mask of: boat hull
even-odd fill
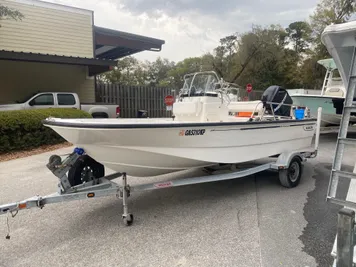
[[[110,169],[121,172],[125,172],[133,176],[153,176],[183,170],[214,165],[218,163],[237,163],[255,160],[289,151],[299,150],[310,147],[315,130],[316,120],[304,120],[306,121],[243,123],[197,123],[193,125],[188,123],[166,123],[137,125],[124,124],[112,125],[106,128],[94,123],[89,126],[78,126],[78,124],[59,125],[55,123],[45,124],[54,130],[68,141],[84,149],[87,154]],[[99,119],[102,123],[111,119]],[[147,123],[151,119],[145,119]]]
[[[321,126],[323,127],[333,125],[339,125],[341,120],[342,114],[338,114],[334,104],[333,100],[338,100],[339,102],[341,98],[330,97],[314,95],[290,95],[293,101],[293,105],[301,106],[305,106],[309,108],[312,116],[316,117],[317,113],[318,107],[322,107]],[[356,122],[356,116],[351,116],[350,122]]]

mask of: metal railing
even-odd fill
[[[288,116],[276,116],[275,113],[281,106],[288,106],[292,108],[297,106],[290,104],[274,102],[271,102],[267,101],[267,102],[260,101],[260,102],[256,104],[255,108],[250,117],[251,118],[253,118],[257,108],[260,104],[263,104],[262,114],[260,116],[259,114],[259,119],[262,119],[265,114],[266,108],[264,104],[266,104],[270,106],[270,109],[272,113],[273,120],[277,120],[277,118],[293,118],[293,116],[292,115]],[[306,110],[308,114],[307,118],[308,117],[310,117],[310,112],[308,112],[309,109],[306,106],[305,109]],[[277,108],[273,108],[273,105],[277,105]]]

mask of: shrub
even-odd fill
[[[64,108],[64,109],[51,108],[49,109],[21,110],[11,111],[0,111],[0,153],[6,153],[12,151],[29,149],[38,147],[42,145],[47,145],[56,144],[66,141],[50,128],[42,125],[42,121],[50,116],[60,118],[90,118],[91,116],[89,113],[75,109]]]

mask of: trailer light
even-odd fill
[[[18,203],[18,208],[21,209],[26,209],[27,208],[27,204],[25,203],[20,203],[19,205]]]
[[[95,193],[91,192],[93,193],[88,193],[87,196],[89,198],[91,198],[95,196]]]
[[[277,168],[281,170],[284,169],[286,168],[283,166],[280,166]]]

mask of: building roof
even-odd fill
[[[95,42],[95,54],[97,58],[108,59],[117,59],[143,51],[161,51],[162,46],[166,41],[158,39],[115,30],[94,26]]]
[[[0,50],[0,60],[24,61],[27,62],[49,63],[60,64],[75,65],[88,66],[89,70],[89,76],[91,76],[102,73],[108,71],[118,63],[113,60],[109,60],[94,58],[77,57],[57,55],[34,53],[18,52],[14,51]]]
[[[6,60],[34,62],[59,64],[76,65],[88,66],[89,70],[89,76],[93,76],[110,70],[117,64],[116,58],[117,59],[143,51],[161,51],[162,46],[166,41],[148,37],[110,29],[94,26],[94,34],[95,58],[77,57],[52,54],[46,54],[17,51],[0,50],[0,60]]]

